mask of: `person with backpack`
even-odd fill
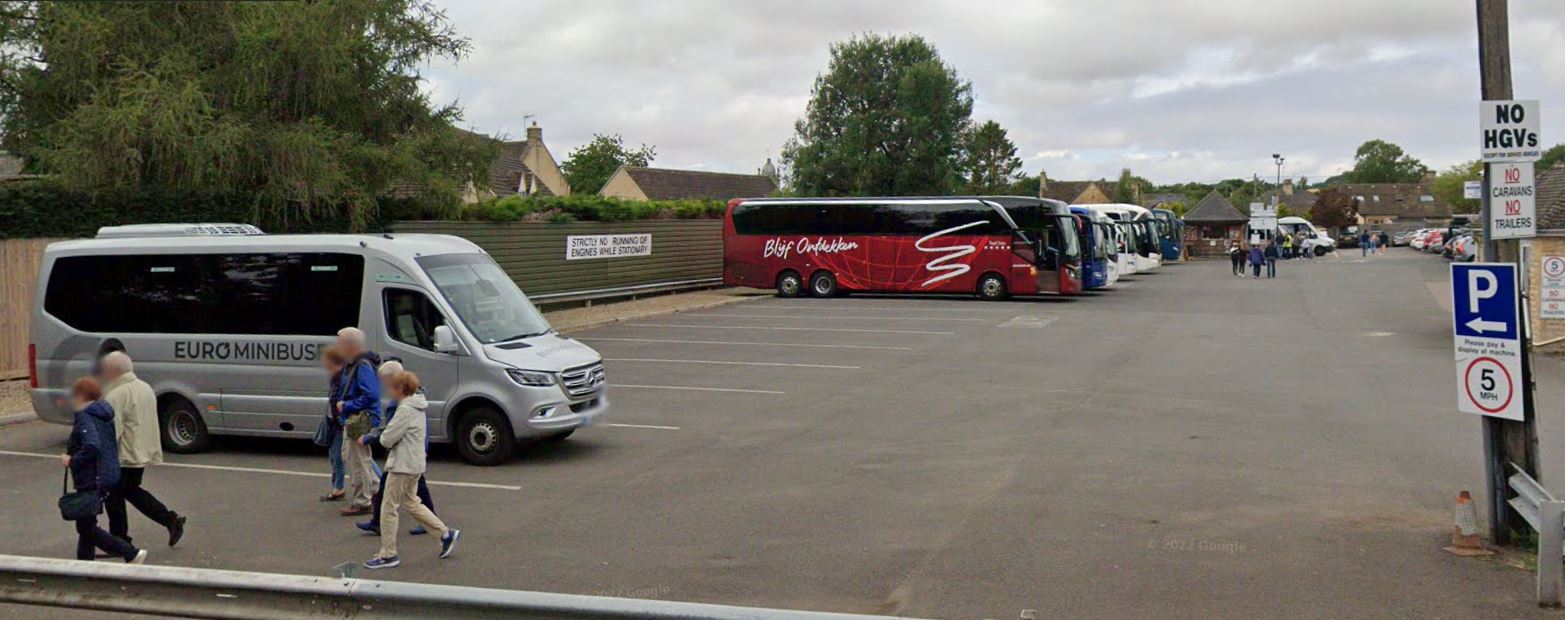
[[[72,516],[78,536],[76,555],[77,560],[93,561],[97,549],[134,564],[144,563],[148,555],[146,550],[140,549],[98,526],[97,515],[102,513],[107,496],[119,481],[120,467],[113,408],[103,398],[103,392],[99,383],[89,376],[76,380],[72,387],[72,400],[75,407],[72,429],[67,445],[67,453],[61,455],[61,463],[68,471],[76,492],[61,498],[62,517],[68,504],[77,510]]]
[[[1279,251],[1276,241],[1267,244],[1264,254],[1267,278],[1275,278],[1276,272],[1276,264],[1279,258]]]

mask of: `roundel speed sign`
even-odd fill
[[[1493,414],[1505,411],[1510,405],[1515,393],[1514,378],[1504,364],[1491,357],[1478,357],[1469,363],[1464,374],[1464,382],[1465,394],[1471,404],[1486,413]]]
[[[1557,256],[1548,256],[1543,259],[1542,268],[1544,276],[1554,278],[1565,277],[1565,257]]]

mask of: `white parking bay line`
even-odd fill
[[[836,328],[765,326],[704,325],[695,324],[628,323],[624,326],[633,327],[677,328],[726,329],[764,330],[775,331],[812,331],[858,333],[908,334],[913,335],[955,335],[952,331],[896,330]]]
[[[159,466],[167,467],[219,471],[224,471],[307,477],[330,478],[330,473],[305,472],[292,470],[209,465],[164,462]],[[430,486],[439,486],[520,491],[520,486],[448,481],[427,481]],[[0,455],[52,459],[59,459],[58,455],[0,450]]]
[[[699,313],[689,315],[695,317],[753,318],[804,320],[818,320],[822,319],[843,320],[905,321],[987,322],[991,322],[991,319],[968,318],[930,317],[876,316],[847,316],[825,315],[792,315],[758,314]]]
[[[817,368],[824,369],[860,369],[860,366],[790,363],[732,361],[708,360],[663,359],[653,358],[603,358],[607,362],[635,362],[658,363],[676,363],[749,366],[778,367]]]
[[[878,350],[903,351],[912,351],[911,347],[900,347],[861,345],[822,344],[782,343],[772,342],[749,342],[655,339],[608,337],[587,337],[576,339],[586,341],[609,341],[655,343],[690,344],[730,345],[741,346],[771,346],[813,348],[832,348]]]
[[[650,429],[655,430],[669,430],[674,431],[681,430],[680,427],[674,426],[652,425],[613,423],[604,423],[602,426],[621,428]]]
[[[781,391],[726,388],[695,387],[685,386],[640,385],[615,383],[610,386],[616,388],[647,389],[677,390],[688,391],[704,391],[738,393],[766,394],[771,395],[782,395],[786,393]]]

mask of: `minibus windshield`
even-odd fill
[[[451,254],[417,258],[418,262],[463,323],[481,343],[490,344],[545,334],[552,330],[548,322],[505,272],[486,254]]]

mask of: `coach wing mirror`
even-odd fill
[[[434,348],[436,352],[454,354],[459,351],[459,346],[453,331],[448,325],[439,325],[434,328],[433,332]]]

